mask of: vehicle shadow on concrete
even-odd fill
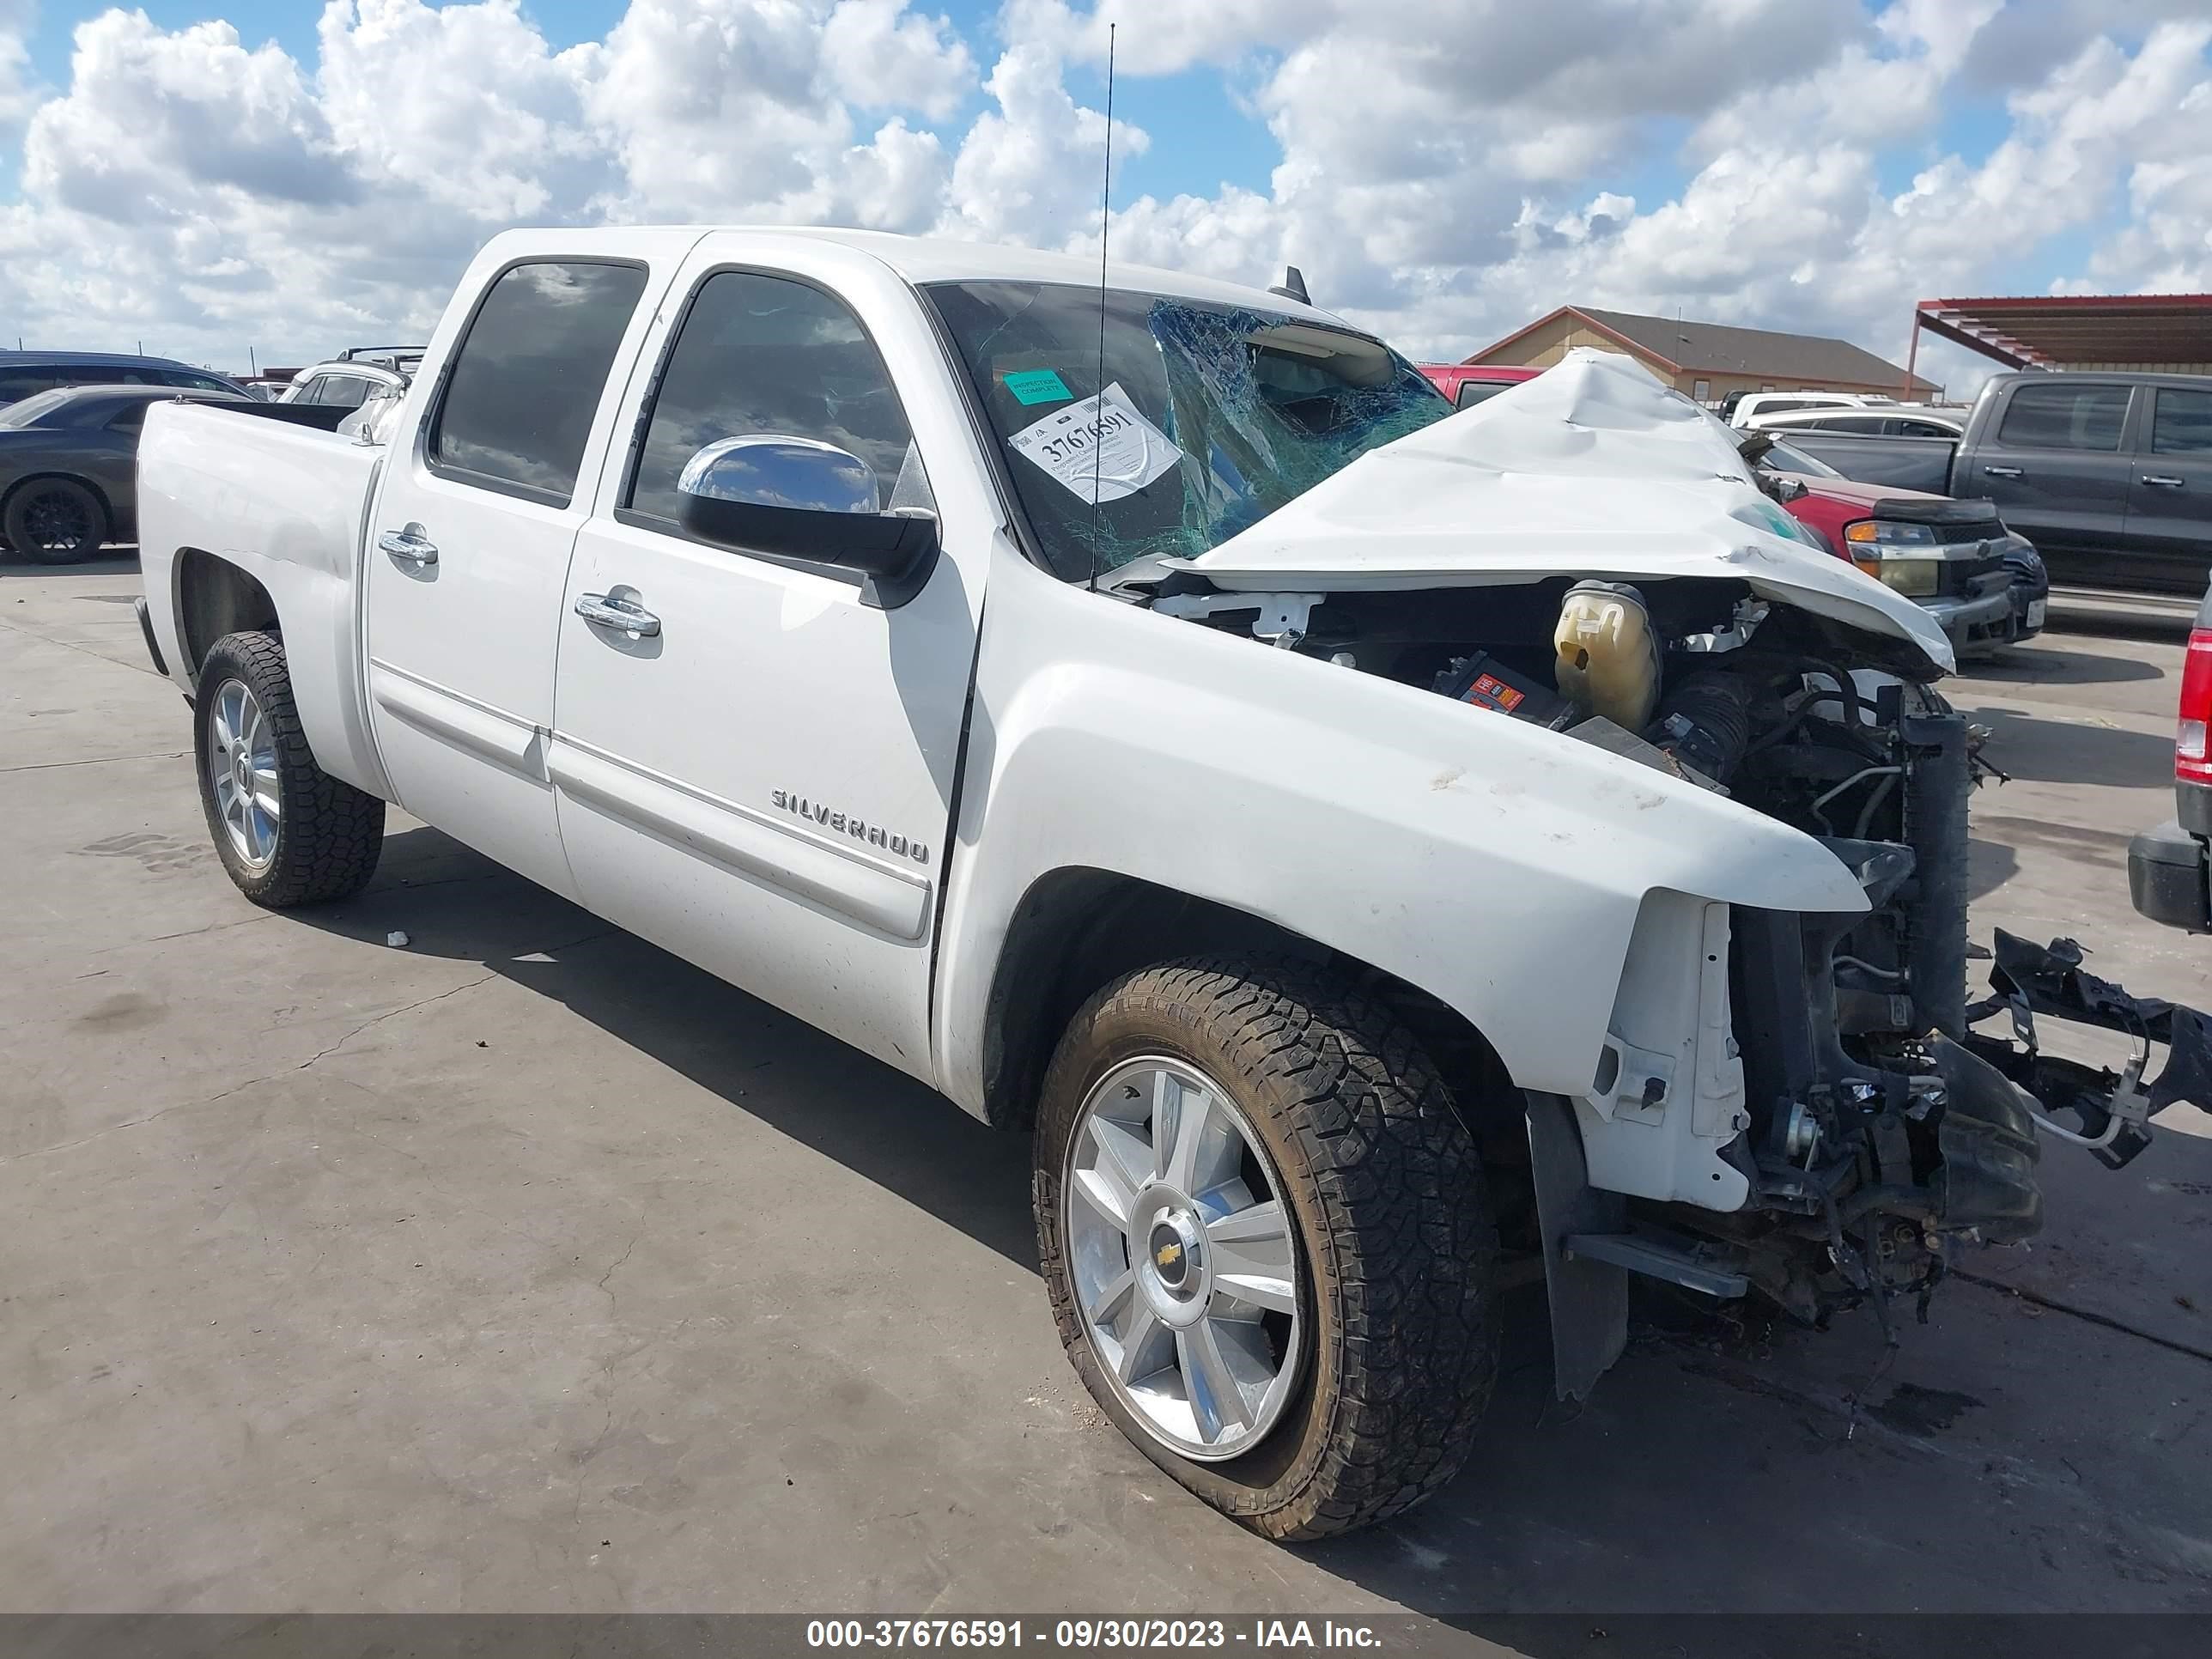
[[[1970,837],[1968,862],[1970,901],[1978,902],[2004,886],[2018,872],[2020,860],[2013,847],[2001,842]]]
[[[1029,1202],[1030,1139],[989,1128],[932,1090],[502,868],[434,829],[410,828],[388,836],[378,875],[368,892],[348,904],[292,912],[298,919],[330,932],[380,945],[394,929],[407,933],[409,951],[473,962],[562,1005],[750,1115],[944,1220],[1030,1273],[1038,1264]]]
[[[1989,726],[1992,735],[1981,750],[1982,760],[2014,777],[2073,785],[2159,787],[2172,783],[2174,742],[2170,732],[2153,735],[2112,725],[2045,719],[2008,709],[1963,708],[1960,711],[1970,723]],[[1978,807],[1993,798],[1984,796],[1975,801]]]
[[[140,568],[137,548],[131,544],[106,548],[99,557],[53,565],[30,561],[0,544],[0,580],[19,576],[95,575],[129,575],[137,574]]]
[[[2069,648],[2063,650],[2035,650],[2008,647],[1990,655],[1971,658],[1961,663],[1960,672],[1969,678],[2014,684],[2054,685],[2111,684],[2154,681],[2165,677],[2167,671],[2156,664],[2136,658],[2107,655]]]
[[[1412,1515],[1340,1540],[1291,1547],[1318,1566],[1407,1607],[1547,1658],[1594,1652],[1587,1608],[1682,1615],[1746,1605],[1768,1610],[2170,1607],[2177,1592],[2170,1550],[2031,1460],[2045,1438],[2087,1468],[2118,1460],[2125,1492],[2145,1466],[2120,1449],[2148,1425],[2083,1379],[2111,1374],[2114,1334],[2069,1318],[2024,1326],[1990,1288],[1948,1291],[1947,1325],[1907,1328],[1902,1356],[1885,1362],[1877,1323],[1863,1310],[1820,1335],[1755,1312],[1699,1307],[1669,1291],[1638,1297],[1628,1352],[1585,1406],[1554,1399],[1543,1294],[1536,1286],[1507,1294],[1500,1380],[1471,1461],[1458,1480]],[[507,872],[433,830],[410,828],[391,836],[376,882],[348,905],[292,913],[301,921],[373,944],[404,929],[409,951],[475,963],[566,1006],[726,1101],[1035,1273],[1027,1138],[989,1130],[929,1090]],[[1608,1642],[1606,1653],[1765,1653],[1758,1626],[1716,1626]],[[2205,1458],[2149,1445],[2182,1498],[2145,1499],[2152,1521],[2179,1537]],[[2149,1349],[2150,1365],[2125,1389],[2179,1401],[2202,1379],[2191,1361]],[[1989,1533],[1992,1470],[2002,1470],[2002,1501],[2019,1492],[2051,1511],[2027,1534]],[[1805,1632],[1805,1656],[1865,1650]],[[2123,1572],[2146,1550],[2162,1580]],[[2100,1540],[2082,1558],[2065,1540]],[[2097,1408],[2066,1395],[2087,1386]]]

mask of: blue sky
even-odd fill
[[[1263,190],[1280,151],[1262,122],[1241,113],[1221,95],[1224,79],[1214,70],[1201,69],[1167,76],[1117,76],[1115,115],[1146,130],[1153,141],[1147,154],[1116,158],[1115,196],[1119,200],[1142,195],[1208,194],[1225,182]],[[271,40],[305,66],[315,62],[320,0],[137,0],[136,6],[158,25],[173,30],[218,17],[231,23],[249,50]],[[42,0],[29,44],[33,70],[50,87],[68,84],[71,37],[77,23],[111,8],[106,0]],[[626,0],[538,0],[523,8],[556,50],[605,36],[626,10]],[[982,47],[997,40],[995,0],[941,0],[923,9],[946,16],[988,64]],[[1086,104],[1103,108],[1104,76],[1085,66],[1073,66],[1069,75],[1070,88]],[[20,151],[11,144],[0,149],[0,194],[13,192]],[[969,114],[984,101],[978,94],[962,114]]]

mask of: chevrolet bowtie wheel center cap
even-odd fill
[[[1164,1217],[1151,1231],[1150,1253],[1153,1270],[1163,1287],[1174,1294],[1187,1294],[1195,1279],[1200,1234],[1194,1221],[1186,1212]]]

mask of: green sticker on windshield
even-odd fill
[[[1057,372],[1049,368],[1006,373],[1001,377],[1002,382],[1018,402],[1025,406],[1069,399],[1073,395]]]

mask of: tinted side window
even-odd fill
[[[370,383],[358,376],[332,374],[319,377],[307,400],[318,404],[350,409],[356,408],[366,399]]]
[[[161,377],[162,383],[188,389],[219,392],[229,392],[231,388],[221,381],[210,377],[179,372],[171,372]]]
[[[546,262],[515,266],[495,280],[459,347],[426,448],[431,465],[471,481],[564,507],[571,498],[592,419],[617,351],[646,281],[642,268],[579,262]]]
[[[10,403],[55,387],[61,383],[58,374],[52,370],[33,368],[0,372],[0,403]]]
[[[2056,380],[2021,385],[2015,389],[1999,432],[1999,442],[2027,447],[2115,451],[2118,448],[2130,391],[2124,385],[2069,385]]]
[[[1461,410],[1480,404],[1508,389],[1504,383],[1468,380],[1462,383],[1457,394],[1455,406]]]
[[[1900,435],[1917,437],[1954,438],[1959,435],[1948,428],[1936,423],[1907,419],[1898,422]]]
[[[881,357],[857,319],[841,301],[794,280],[742,272],[720,272],[708,277],[696,292],[668,360],[625,504],[637,513],[673,522],[678,509],[678,476],[696,450],[726,437],[770,434],[828,442],[860,457],[877,473],[879,501],[886,507],[930,503],[909,427]]]
[[[2152,448],[2157,453],[2199,453],[2212,452],[2212,392],[2161,388],[2156,391]]]
[[[116,414],[106,423],[109,430],[135,432],[143,428],[149,400],[135,400]]]

